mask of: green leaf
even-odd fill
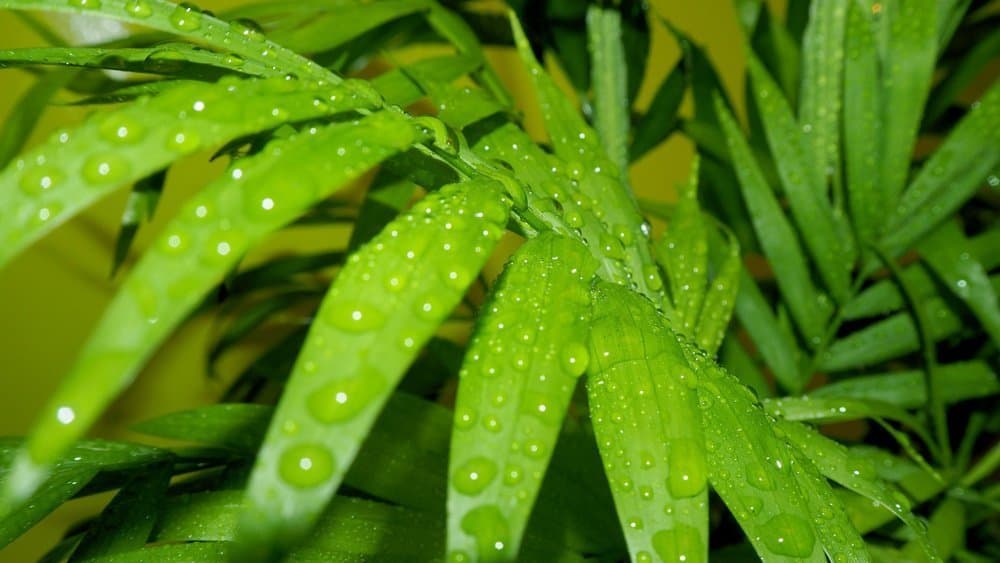
[[[1000,346],[1000,304],[984,265],[977,260],[961,227],[954,221],[948,221],[943,223],[922,240],[917,248],[932,270],[949,290],[969,307],[995,343]]]
[[[753,90],[767,137],[792,213],[801,235],[825,283],[837,301],[844,302],[850,291],[850,273],[856,254],[855,248],[843,216],[833,208],[826,194],[823,168],[816,169],[820,161],[814,161],[792,114],[778,87],[755,58],[751,55],[749,67],[754,86]],[[827,143],[837,141],[828,139],[823,142],[824,150]]]
[[[735,305],[735,312],[740,322],[746,329],[767,366],[770,367],[779,385],[793,393],[799,393],[806,384],[805,378],[812,374],[800,375],[798,366],[801,354],[793,337],[780,326],[772,308],[765,298],[757,284],[745,267],[740,267],[738,290]]]
[[[1000,52],[1000,30],[995,29],[984,38],[976,42],[960,60],[954,63],[945,77],[935,85],[930,94],[923,118],[923,124],[926,126],[934,123],[979,76],[991,61],[995,61]]]
[[[461,371],[450,451],[448,506],[448,549],[453,559],[462,554],[477,561],[506,560],[517,555],[525,528],[579,376],[585,372],[589,359],[586,343],[590,306],[589,283],[598,265],[581,243],[548,233],[529,241],[514,254],[495,288],[470,345]],[[521,293],[524,287],[535,287],[531,292]]]
[[[798,327],[813,347],[821,341],[823,328],[831,312],[831,306],[827,298],[819,292],[812,282],[806,259],[798,242],[796,234],[767,183],[744,138],[735,120],[718,98],[716,105],[739,179],[744,199],[750,212],[757,235],[775,273],[778,285]]]
[[[504,231],[508,213],[496,183],[479,180],[445,187],[427,197],[405,216],[387,225],[383,232],[347,261],[323,302],[284,393],[255,466],[247,492],[248,503],[241,522],[241,552],[248,557],[265,558],[288,549],[309,531],[326,502],[332,497],[383,404],[419,350],[462,297]]]
[[[236,55],[216,52],[185,43],[168,42],[149,47],[49,47],[0,50],[0,68],[17,67],[31,65],[53,65],[136,72],[209,81],[214,81],[227,74],[241,74],[262,77],[284,76],[280,71],[259,61],[247,61]]]
[[[726,243],[724,249],[710,247],[711,262],[715,270],[698,319],[697,329],[694,339],[700,348],[711,354],[715,354],[724,339],[735,306],[737,302],[740,276],[743,269],[739,243],[734,234],[726,228]]]
[[[887,197],[886,204],[890,206],[897,202],[907,180],[911,159],[924,105],[930,88],[937,50],[936,0],[887,0],[882,3],[882,17],[886,18],[888,38],[887,49],[882,62],[882,103],[883,128],[880,182]],[[891,224],[885,232],[893,233]]]
[[[326,116],[351,109],[375,107],[378,102],[370,93],[370,88],[354,82],[336,86],[313,83],[294,84],[282,79],[229,81],[220,84],[183,86],[172,89],[155,98],[111,112],[94,115],[75,131],[57,133],[41,146],[23,155],[0,172],[0,208],[11,210],[0,217],[0,267],[31,243],[122,184],[143,178],[184,156],[212,145],[287,122]]]
[[[794,106],[799,95],[800,81],[799,75],[801,58],[799,46],[784,25],[773,16],[770,10],[762,11],[757,27],[751,38],[751,43],[753,50],[760,58],[770,73],[780,85],[783,92],[790,104]]]
[[[424,94],[423,88],[410,77],[415,76],[431,83],[448,83],[474,70],[482,65],[482,61],[474,57],[466,55],[450,55],[423,59],[412,64],[392,69],[380,75],[372,80],[372,85],[385,98],[386,103],[402,106],[407,106],[419,100]]]
[[[731,335],[724,340],[719,356],[719,363],[728,371],[736,376],[742,383],[750,388],[760,397],[772,397],[774,393],[761,368],[735,336]]]
[[[353,252],[368,242],[375,236],[410,203],[416,192],[417,186],[407,178],[403,178],[385,169],[381,169],[367,191],[352,232],[348,247],[349,251]]]
[[[732,376],[695,351],[688,349],[689,361],[695,365],[699,410],[705,434],[709,476],[709,481],[737,520],[760,557],[767,561],[826,561],[821,542],[824,537],[816,529],[809,499],[799,486],[798,479],[792,468],[795,452],[775,432],[773,425],[750,390],[742,385]],[[822,483],[811,482],[810,487],[821,487]]]
[[[853,1],[835,0],[812,0],[809,20],[805,29],[802,44],[802,83],[799,107],[799,121],[803,132],[802,141],[805,146],[803,164],[810,163],[815,169],[819,183],[812,186],[821,195],[826,196],[828,178],[839,176],[840,156],[841,103],[844,97],[843,79],[845,30],[848,10]],[[826,227],[812,224],[802,230],[821,230]],[[852,122],[847,128],[854,127]]]
[[[687,183],[678,186],[678,200],[674,208],[666,232],[654,247],[656,259],[667,274],[668,285],[675,312],[674,328],[686,336],[694,338],[708,287],[708,250],[707,227],[698,202],[698,184],[699,163],[697,159],[693,162]]]
[[[931,516],[925,533],[918,533],[917,537],[909,542],[903,547],[901,555],[915,561],[941,561],[952,560],[958,550],[964,548],[967,522],[966,517],[966,507],[959,500],[952,498],[946,498],[935,510]],[[929,552],[928,543],[932,546]]]
[[[686,79],[683,66],[678,62],[660,84],[646,112],[635,126],[633,132],[632,143],[629,149],[629,156],[631,161],[637,161],[644,155],[669,137],[678,128],[678,113],[685,93]]]
[[[843,88],[844,123],[850,125],[844,127],[844,157],[849,209],[859,241],[870,242],[881,229],[886,206],[891,204],[890,196],[879,179],[880,156],[884,148],[882,141],[884,122],[883,109],[883,94],[880,81],[880,62],[877,41],[878,20],[873,16],[868,2],[847,1],[846,59],[844,63],[844,83],[851,86]]]
[[[147,468],[124,486],[97,518],[89,527],[70,558],[70,562],[89,561],[98,557],[132,550],[144,546],[156,523],[172,474],[171,464],[162,464]]]
[[[595,286],[590,349],[592,361],[587,382],[588,402],[595,435],[632,560],[651,561],[654,553],[664,561],[703,561],[707,560],[708,530],[705,444],[697,421],[699,416],[694,393],[695,375],[688,366],[674,334],[651,303],[625,288],[607,283]]]
[[[486,56],[482,46],[474,32],[462,18],[453,12],[441,6],[436,2],[432,2],[427,17],[427,22],[439,35],[451,43],[461,55],[473,57],[484,64],[474,74],[475,79],[488,90],[502,107],[509,108],[513,106],[513,99],[494,69],[486,61]]]
[[[198,542],[196,543],[182,543],[155,545],[141,549],[107,556],[91,560],[94,563],[144,563],[150,561],[155,561],[159,563],[188,563],[195,560],[201,563],[228,563],[229,559],[230,547],[226,542]]]
[[[166,178],[166,170],[157,172],[136,182],[131,191],[122,214],[121,225],[115,243],[115,249],[112,263],[111,274],[114,275],[127,258],[136,234],[142,224],[151,220],[161,196]]]
[[[586,17],[591,61],[591,84],[593,95],[595,129],[608,157],[618,169],[622,185],[630,185],[628,177],[628,142],[630,126],[628,92],[629,77],[623,40],[622,16],[619,9],[592,5],[588,8]]]
[[[1000,141],[1000,80],[996,80],[978,102],[974,104],[941,145],[922,167],[888,219],[885,234],[880,244],[889,252],[897,255],[908,248],[943,220],[952,214],[982,186],[985,179],[992,184],[997,182],[996,177],[1000,154],[995,148]]]
[[[224,448],[247,454],[254,452],[258,446],[270,419],[271,409],[265,406],[248,404],[227,404],[223,403],[205,406],[190,410],[175,412],[141,422],[133,426],[132,430],[143,434]]]
[[[339,82],[339,78],[317,64],[265,38],[260,33],[238,21],[226,22],[201,11],[189,4],[175,4],[166,0],[143,0],[137,3],[130,0],[108,0],[84,4],[63,2],[59,0],[0,0],[0,8],[15,10],[34,10],[93,15],[122,21],[170,33],[232,53],[245,61],[250,61],[275,70],[278,75],[295,74],[298,78]]]
[[[830,399],[845,398],[885,402],[904,409],[915,409],[924,406],[926,399],[925,373],[919,369],[887,373],[862,375],[831,383],[810,392],[809,397]],[[941,392],[940,400],[947,404],[1000,394],[1000,384],[995,373],[982,360],[939,365],[933,371],[933,376],[940,381],[935,383],[935,389]]]
[[[815,394],[801,397],[788,397],[765,400],[765,409],[774,416],[793,421],[811,421],[823,424],[856,420],[867,418],[880,418],[898,421],[917,431],[922,431],[923,425],[918,419],[905,410],[892,404],[876,400],[838,397],[834,398],[817,397]]]
[[[134,269],[110,305],[62,385],[43,409],[25,449],[17,459],[18,478],[7,484],[6,495],[16,501],[31,492],[50,464],[90,427],[115,396],[130,383],[145,360],[248,249],[371,167],[417,140],[417,133],[409,122],[395,114],[383,112],[358,121],[311,129],[289,139],[276,141],[257,156],[241,159],[236,167],[192,199],[166,229]],[[357,149],[356,143],[365,143],[366,152]],[[289,169],[288,162],[299,164]]]
[[[916,516],[910,511],[911,504],[908,498],[897,489],[879,478],[873,465],[866,460],[855,457],[842,445],[820,434],[806,425],[787,421],[781,421],[777,424],[792,444],[815,462],[818,469],[827,477],[848,489],[857,493],[890,510],[909,527],[932,560],[940,561],[935,552],[934,547],[927,536],[926,529]]]
[[[420,12],[427,12],[430,8],[428,0],[382,0],[377,3],[355,2],[337,2],[334,7],[325,10],[320,9],[302,25],[293,28],[276,31],[269,36],[271,40],[297,53],[319,53],[339,47],[369,31],[395,20]]]
[[[833,342],[823,354],[818,367],[825,371],[841,371],[875,364],[919,350],[920,345],[916,326],[911,315],[904,311],[872,324]],[[930,323],[930,338],[936,342],[958,332],[963,325],[961,320],[941,298],[933,297],[926,300],[921,304]]]
[[[70,70],[58,70],[44,74],[38,78],[10,109],[9,116],[0,128],[0,168],[6,167],[24,147],[42,114],[51,102],[55,95],[77,76],[77,72]]]

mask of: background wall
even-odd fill
[[[28,431],[35,415],[65,373],[121,279],[109,279],[110,251],[128,190],[121,190],[46,237],[0,272],[0,435],[21,435]],[[185,326],[155,357],[133,387],[118,400],[92,434],[99,437],[129,438],[124,428],[138,420],[211,401],[221,392],[221,385],[206,378],[203,368],[203,354],[212,325],[209,319],[199,318]],[[741,98],[743,69],[741,35],[730,0],[652,0],[650,6],[705,46],[737,101]],[[642,196],[671,199],[674,185],[686,178],[692,154],[691,144],[677,136],[644,157],[632,170],[633,185]],[[32,562],[56,542],[69,526],[98,509],[108,496],[69,503],[0,554],[0,562]],[[166,192],[152,224],[141,230],[136,246],[142,249],[189,195],[219,168],[204,164],[205,155],[199,153],[170,171]],[[640,95],[640,107],[648,103],[659,82],[676,62],[680,53],[662,26],[654,25],[648,80]],[[504,78],[520,99],[531,130],[538,130],[538,115],[527,92],[527,81],[515,54],[499,50],[490,54]],[[0,71],[0,125],[9,115],[13,105],[30,85],[29,74],[14,69]],[[12,14],[0,11],[0,48],[40,45],[40,40]],[[53,106],[30,141],[34,145],[55,129],[80,121],[86,110]],[[202,1],[202,7],[218,11],[239,1]]]

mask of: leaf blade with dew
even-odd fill
[[[954,221],[946,221],[921,240],[917,248],[934,273],[954,295],[968,306],[995,344],[1000,345],[1000,304],[985,267],[975,256],[961,226]]]
[[[539,98],[544,123],[556,155],[564,160],[571,180],[584,197],[600,203],[601,219],[607,232],[600,244],[609,255],[618,255],[618,260],[627,265],[626,273],[632,277],[627,283],[635,283],[642,294],[659,303],[665,300],[662,290],[662,283],[647,243],[649,229],[639,212],[637,204],[631,192],[619,179],[623,173],[606,155],[598,140],[596,132],[588,125],[536,59],[516,17],[511,13],[511,24],[514,31],[515,43],[522,62],[529,72]]]
[[[590,355],[593,359],[587,382],[588,399],[595,435],[632,560],[652,560],[654,553],[664,560],[706,561],[708,545],[708,526],[705,453],[692,386],[695,377],[675,340],[677,336],[668,327],[651,302],[620,286],[605,283],[596,285],[593,291],[593,320],[591,326]]]
[[[822,330],[831,312],[830,304],[812,283],[807,263],[795,233],[787,218],[782,211],[771,189],[767,184],[735,120],[719,99],[716,99],[716,106],[740,182],[740,186],[760,242],[774,270],[779,288],[800,331],[806,336],[806,340],[814,345],[822,338]]]
[[[926,528],[911,511],[911,502],[903,493],[879,477],[874,467],[867,460],[855,458],[843,445],[821,435],[815,430],[804,424],[784,420],[777,422],[778,426],[797,449],[814,461],[817,468],[823,475],[850,490],[868,498],[891,511],[913,532],[931,560],[941,561],[936,556],[934,548],[928,537]]]
[[[368,90],[354,82],[335,86],[313,83],[297,86],[281,79],[184,86],[172,89],[155,98],[110,112],[94,115],[73,132],[57,133],[41,146],[24,154],[0,172],[0,207],[13,211],[0,215],[0,266],[6,263],[31,243],[122,184],[139,179],[198,149],[287,122],[326,116],[353,109],[377,107],[378,101],[366,96]]]
[[[925,373],[919,370],[909,370],[877,374],[861,375],[828,384],[809,393],[810,397],[830,399],[844,398],[880,401],[905,409],[915,409],[925,406],[926,400]],[[947,405],[970,399],[992,396],[1000,393],[1000,382],[995,374],[986,363],[979,360],[942,364],[933,370],[933,377],[940,379],[935,385],[940,394],[940,400]]]
[[[809,421],[821,424],[858,420],[868,418],[878,418],[899,421],[925,436],[923,423],[907,411],[890,403],[873,400],[853,398],[829,398],[807,395],[802,397],[787,397],[764,400],[764,407],[771,415],[791,421]]]
[[[432,2],[426,19],[431,28],[454,46],[459,55],[473,57],[483,64],[473,74],[476,81],[484,86],[501,106],[508,108],[513,107],[513,98],[494,69],[488,62],[483,46],[474,32],[462,17],[436,2]]]
[[[78,74],[71,70],[57,70],[45,74],[36,80],[28,90],[16,103],[11,109],[9,116],[0,128],[0,169],[5,168],[17,155],[24,147],[28,139],[46,108],[59,91]]]
[[[340,47],[363,34],[376,29],[387,23],[428,10],[430,3],[426,0],[384,0],[375,4],[356,2],[339,3],[335,8],[318,11],[302,25],[293,28],[277,30],[268,36],[276,43],[296,53],[319,53]]]
[[[579,242],[547,232],[522,245],[509,261],[481,317],[461,370],[450,450],[448,505],[448,550],[452,558],[463,556],[482,561],[503,559],[516,554],[558,438],[559,430],[578,380],[587,368],[586,329],[590,312],[589,284],[598,264]],[[523,293],[522,289],[534,285],[537,290]]]
[[[880,244],[891,255],[897,255],[907,249],[948,216],[952,214],[979,189],[984,179],[991,186],[1000,185],[995,168],[1000,161],[1000,152],[994,149],[1000,141],[1000,80],[995,80],[987,91],[970,109],[918,172],[887,220],[887,228]]]
[[[144,545],[152,532],[167,491],[173,468],[169,462],[149,467],[135,477],[120,490],[91,525],[73,552],[69,562],[88,561],[92,559],[140,548]]]
[[[818,364],[819,369],[827,371],[842,371],[872,365],[917,351],[920,347],[917,328],[911,315],[903,310],[834,341],[822,355]],[[963,326],[961,319],[946,301],[937,296],[931,296],[921,303],[927,318],[932,320],[929,327],[931,340],[937,342],[959,332]]]
[[[889,0],[882,3],[882,17],[886,19],[887,44],[883,62],[882,93],[882,114],[884,121],[879,181],[887,197],[885,204],[891,206],[898,202],[906,182],[922,113],[929,91],[937,53],[936,0]],[[892,233],[891,226],[886,232]]]
[[[115,247],[112,260],[111,275],[115,274],[128,257],[136,233],[143,223],[151,220],[161,197],[166,179],[166,170],[156,172],[134,184],[122,213],[121,222],[115,242]]]
[[[882,92],[880,85],[880,65],[876,33],[877,23],[871,11],[863,9],[869,2],[849,2],[845,48],[847,52],[844,64],[844,82],[852,86],[843,89],[844,122],[851,125],[844,128],[844,155],[848,205],[855,230],[860,241],[871,242],[880,229],[882,218],[878,212],[892,201],[878,178],[880,157],[884,145],[880,142],[883,127]]]
[[[849,234],[849,227],[830,202],[825,187],[825,168],[812,160],[818,155],[809,152],[809,147],[780,89],[757,59],[751,55],[749,66],[754,95],[767,138],[778,169],[793,218],[825,285],[838,302],[845,301],[850,291],[850,270],[856,256],[856,248]],[[822,149],[812,148],[816,152],[822,150],[824,159],[832,158],[826,145],[836,142],[835,137],[822,139]],[[824,105],[828,102],[814,101],[818,105]]]
[[[800,374],[798,365],[801,353],[794,339],[780,324],[770,305],[767,301],[756,282],[744,266],[740,268],[739,285],[734,310],[739,321],[747,330],[752,340],[768,367],[770,367],[779,385],[793,393],[799,392],[806,384],[805,378],[810,374]]]
[[[17,460],[18,479],[8,483],[4,493],[14,503],[34,488],[34,482],[46,474],[46,468],[74,441],[80,437],[118,393],[131,382],[142,363],[248,249],[322,199],[393,154],[410,146],[419,138],[411,123],[395,114],[380,112],[356,123],[344,123],[304,132],[292,139],[272,143],[264,153],[240,160],[239,165],[191,200],[133,270],[110,305],[64,381],[43,410],[26,445]],[[366,143],[366,152],[352,149],[359,142]],[[289,169],[287,162],[298,162],[302,165]]]
[[[815,167],[819,181],[811,186],[819,195],[826,196],[829,177],[839,175],[840,155],[841,105],[843,98],[844,39],[848,8],[853,2],[844,2],[840,0],[813,0],[810,10],[811,14],[802,39],[802,84],[799,103],[799,120],[803,131],[809,131],[802,138],[806,160]],[[816,224],[811,227],[821,229]]]
[[[18,67],[36,65],[54,65],[155,74],[183,79],[194,79],[212,81],[229,74],[241,74],[260,77],[276,77],[284,74],[257,61],[247,61],[231,54],[219,53],[184,43],[171,42],[148,47],[50,47],[13,49],[0,51],[0,68]]]
[[[447,83],[473,71],[482,65],[482,61],[474,57],[466,55],[451,55],[425,59],[387,71],[372,79],[372,85],[385,99],[387,103],[405,107],[419,100],[425,94],[419,84],[414,83],[410,75],[418,76],[433,83]]]
[[[983,39],[970,48],[968,52],[958,61],[954,64],[945,77],[935,84],[929,97],[927,107],[923,117],[923,123],[924,127],[932,125],[947,111],[950,106],[958,101],[958,97],[976,80],[991,61],[995,60],[1000,53],[1000,32],[995,29]]]
[[[689,337],[694,337],[708,286],[708,235],[706,222],[698,202],[698,182],[699,160],[693,162],[689,175],[688,181],[678,186],[678,198],[663,236],[654,247],[654,254],[658,262],[666,272],[669,290],[675,313],[674,320],[676,330]]]
[[[114,19],[175,34],[234,54],[246,61],[253,61],[273,70],[278,75],[293,74],[303,79],[324,80],[338,83],[341,79],[317,64],[265,38],[262,34],[238,21],[225,22],[189,4],[175,4],[166,0],[105,0],[101,2],[72,3],[55,0],[0,0],[1,9],[80,13]]]
[[[622,185],[628,186],[628,141],[630,129],[628,91],[629,78],[623,41],[622,15],[618,8],[591,5],[587,10],[586,23],[591,61],[591,86],[593,90],[595,129],[607,156],[618,168]]]
[[[682,63],[677,63],[659,86],[646,112],[635,126],[633,131],[632,142],[629,148],[629,157],[632,162],[637,161],[644,155],[669,137],[678,128],[678,114],[684,95],[686,78]]]
[[[739,242],[734,234],[726,228],[726,240],[724,249],[716,248],[709,242],[709,254],[715,270],[700,313],[694,339],[700,348],[713,355],[717,352],[726,334],[738,298],[739,282],[743,268]]]
[[[700,352],[689,346],[684,349],[698,376],[697,393],[701,422],[705,433],[709,481],[733,514],[760,557],[768,561],[825,561],[822,544],[817,539],[822,537],[816,529],[807,499],[792,472],[794,452],[775,432],[773,425],[750,390]]]
[[[457,304],[503,234],[509,212],[496,183],[488,180],[474,180],[445,187],[424,199],[347,261],[323,302],[293,370],[246,489],[248,504],[241,520],[240,553],[250,557],[268,557],[288,549],[309,530],[327,501],[332,497],[387,397],[421,348]]]

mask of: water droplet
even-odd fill
[[[707,559],[698,530],[691,526],[679,524],[672,528],[658,531],[653,535],[652,544],[655,551],[664,562],[683,562],[706,561]]]
[[[385,379],[379,371],[370,366],[366,366],[356,373],[333,380],[311,393],[306,400],[308,410],[317,420],[329,424],[344,422],[353,418],[381,397],[387,386]]]
[[[85,180],[93,184],[101,185],[123,181],[130,171],[130,164],[125,158],[114,153],[102,153],[90,157],[83,163],[82,174]]]
[[[199,29],[201,25],[202,15],[198,8],[188,3],[180,3],[174,10],[169,17],[172,26],[181,31],[193,31]]]
[[[76,420],[76,410],[69,406],[61,406],[56,409],[56,418],[59,423],[63,425],[67,425],[70,424]]]
[[[707,476],[704,453],[695,441],[690,439],[678,439],[671,442],[668,467],[668,486],[673,496],[680,498],[693,496],[701,492],[705,487]]]
[[[471,496],[478,495],[490,485],[498,473],[496,463],[484,457],[477,456],[469,460],[457,468],[453,474],[452,481],[454,488],[460,493]]]
[[[763,507],[763,502],[760,498],[752,496],[742,496],[741,499],[749,513],[755,515],[759,513]]]
[[[613,227],[613,232],[616,238],[624,245],[628,246],[633,242],[634,238],[631,229],[626,225],[618,224]]]
[[[580,343],[570,343],[562,351],[561,359],[563,369],[570,375],[574,377],[579,377],[585,372],[589,364],[589,354],[586,347]]]
[[[253,41],[258,41],[263,39],[262,31],[259,25],[253,20],[246,18],[239,18],[230,22],[230,31],[237,35]]]
[[[186,233],[179,231],[174,231],[160,237],[158,244],[159,249],[167,254],[174,255],[184,252],[189,246],[189,238]]]
[[[513,464],[506,466],[503,481],[505,485],[512,486],[516,485],[522,481],[524,472],[520,466]]]
[[[201,257],[206,263],[217,264],[222,264],[234,262],[246,249],[247,241],[246,237],[241,231],[233,230],[220,230],[209,237],[205,248]]]
[[[36,196],[57,186],[64,181],[65,177],[59,169],[45,165],[33,167],[24,172],[19,182],[19,186],[22,192],[30,196]]]
[[[100,8],[102,4],[100,0],[69,0],[68,4],[71,6],[80,8],[87,9],[95,10]]]
[[[584,222],[582,215],[574,209],[565,209],[563,216],[565,221],[568,226],[575,229],[583,226]]]
[[[510,535],[509,524],[497,506],[493,505],[484,505],[471,510],[462,519],[460,524],[463,531],[476,538],[477,548],[480,558],[485,561],[494,561],[507,559],[503,555],[510,543]]]
[[[446,284],[453,289],[457,291],[464,291],[471,283],[474,275],[464,268],[453,266],[446,270],[443,277]]]
[[[152,15],[153,11],[147,0],[128,0],[124,5],[124,9],[126,13],[134,17],[144,19]]]
[[[456,407],[454,421],[455,427],[459,429],[464,430],[471,428],[475,424],[477,417],[476,411],[466,406]]]
[[[308,488],[317,486],[325,482],[332,476],[335,469],[335,460],[331,452],[323,445],[306,443],[289,447],[281,454],[278,464],[278,473],[283,480],[295,487]]]
[[[746,479],[749,484],[760,490],[774,490],[774,483],[770,478],[765,467],[757,464],[751,464],[746,466]]]
[[[542,458],[546,453],[546,447],[542,442],[535,440],[528,440],[525,444],[524,450],[526,455],[533,458]]]
[[[324,319],[332,325],[344,331],[356,333],[370,331],[381,327],[385,322],[385,316],[381,311],[374,307],[365,303],[347,302],[340,300],[333,300],[322,314]]]
[[[652,555],[648,552],[644,551],[640,551],[636,553],[635,559],[636,563],[652,563],[653,561]]]
[[[654,265],[650,264],[643,267],[643,277],[648,288],[654,291],[659,291],[663,286],[662,280],[660,276],[658,268]]]
[[[436,322],[444,318],[448,313],[442,299],[436,293],[432,292],[427,294],[422,298],[417,300],[416,305],[416,311],[417,316],[427,321]]]
[[[142,124],[128,116],[120,114],[115,114],[105,119],[99,126],[99,134],[103,139],[112,144],[123,145],[134,144],[142,139],[145,130]]]
[[[502,425],[498,417],[494,415],[488,415],[483,418],[482,423],[485,428],[490,431],[495,433],[502,430]]]
[[[172,132],[168,133],[165,145],[167,149],[180,154],[190,154],[196,151],[200,146],[200,135],[195,131],[189,128],[176,128]]]
[[[800,517],[790,514],[780,514],[767,521],[761,529],[764,543],[774,553],[791,557],[806,557],[812,554],[815,541],[813,530],[809,523]]]

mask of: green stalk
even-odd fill
[[[618,168],[622,184],[629,188],[628,165],[629,105],[627,95],[627,69],[622,41],[622,29],[621,14],[616,10],[592,4],[587,13],[587,27],[592,69],[591,80],[593,87],[595,114],[594,124],[605,151]]]

